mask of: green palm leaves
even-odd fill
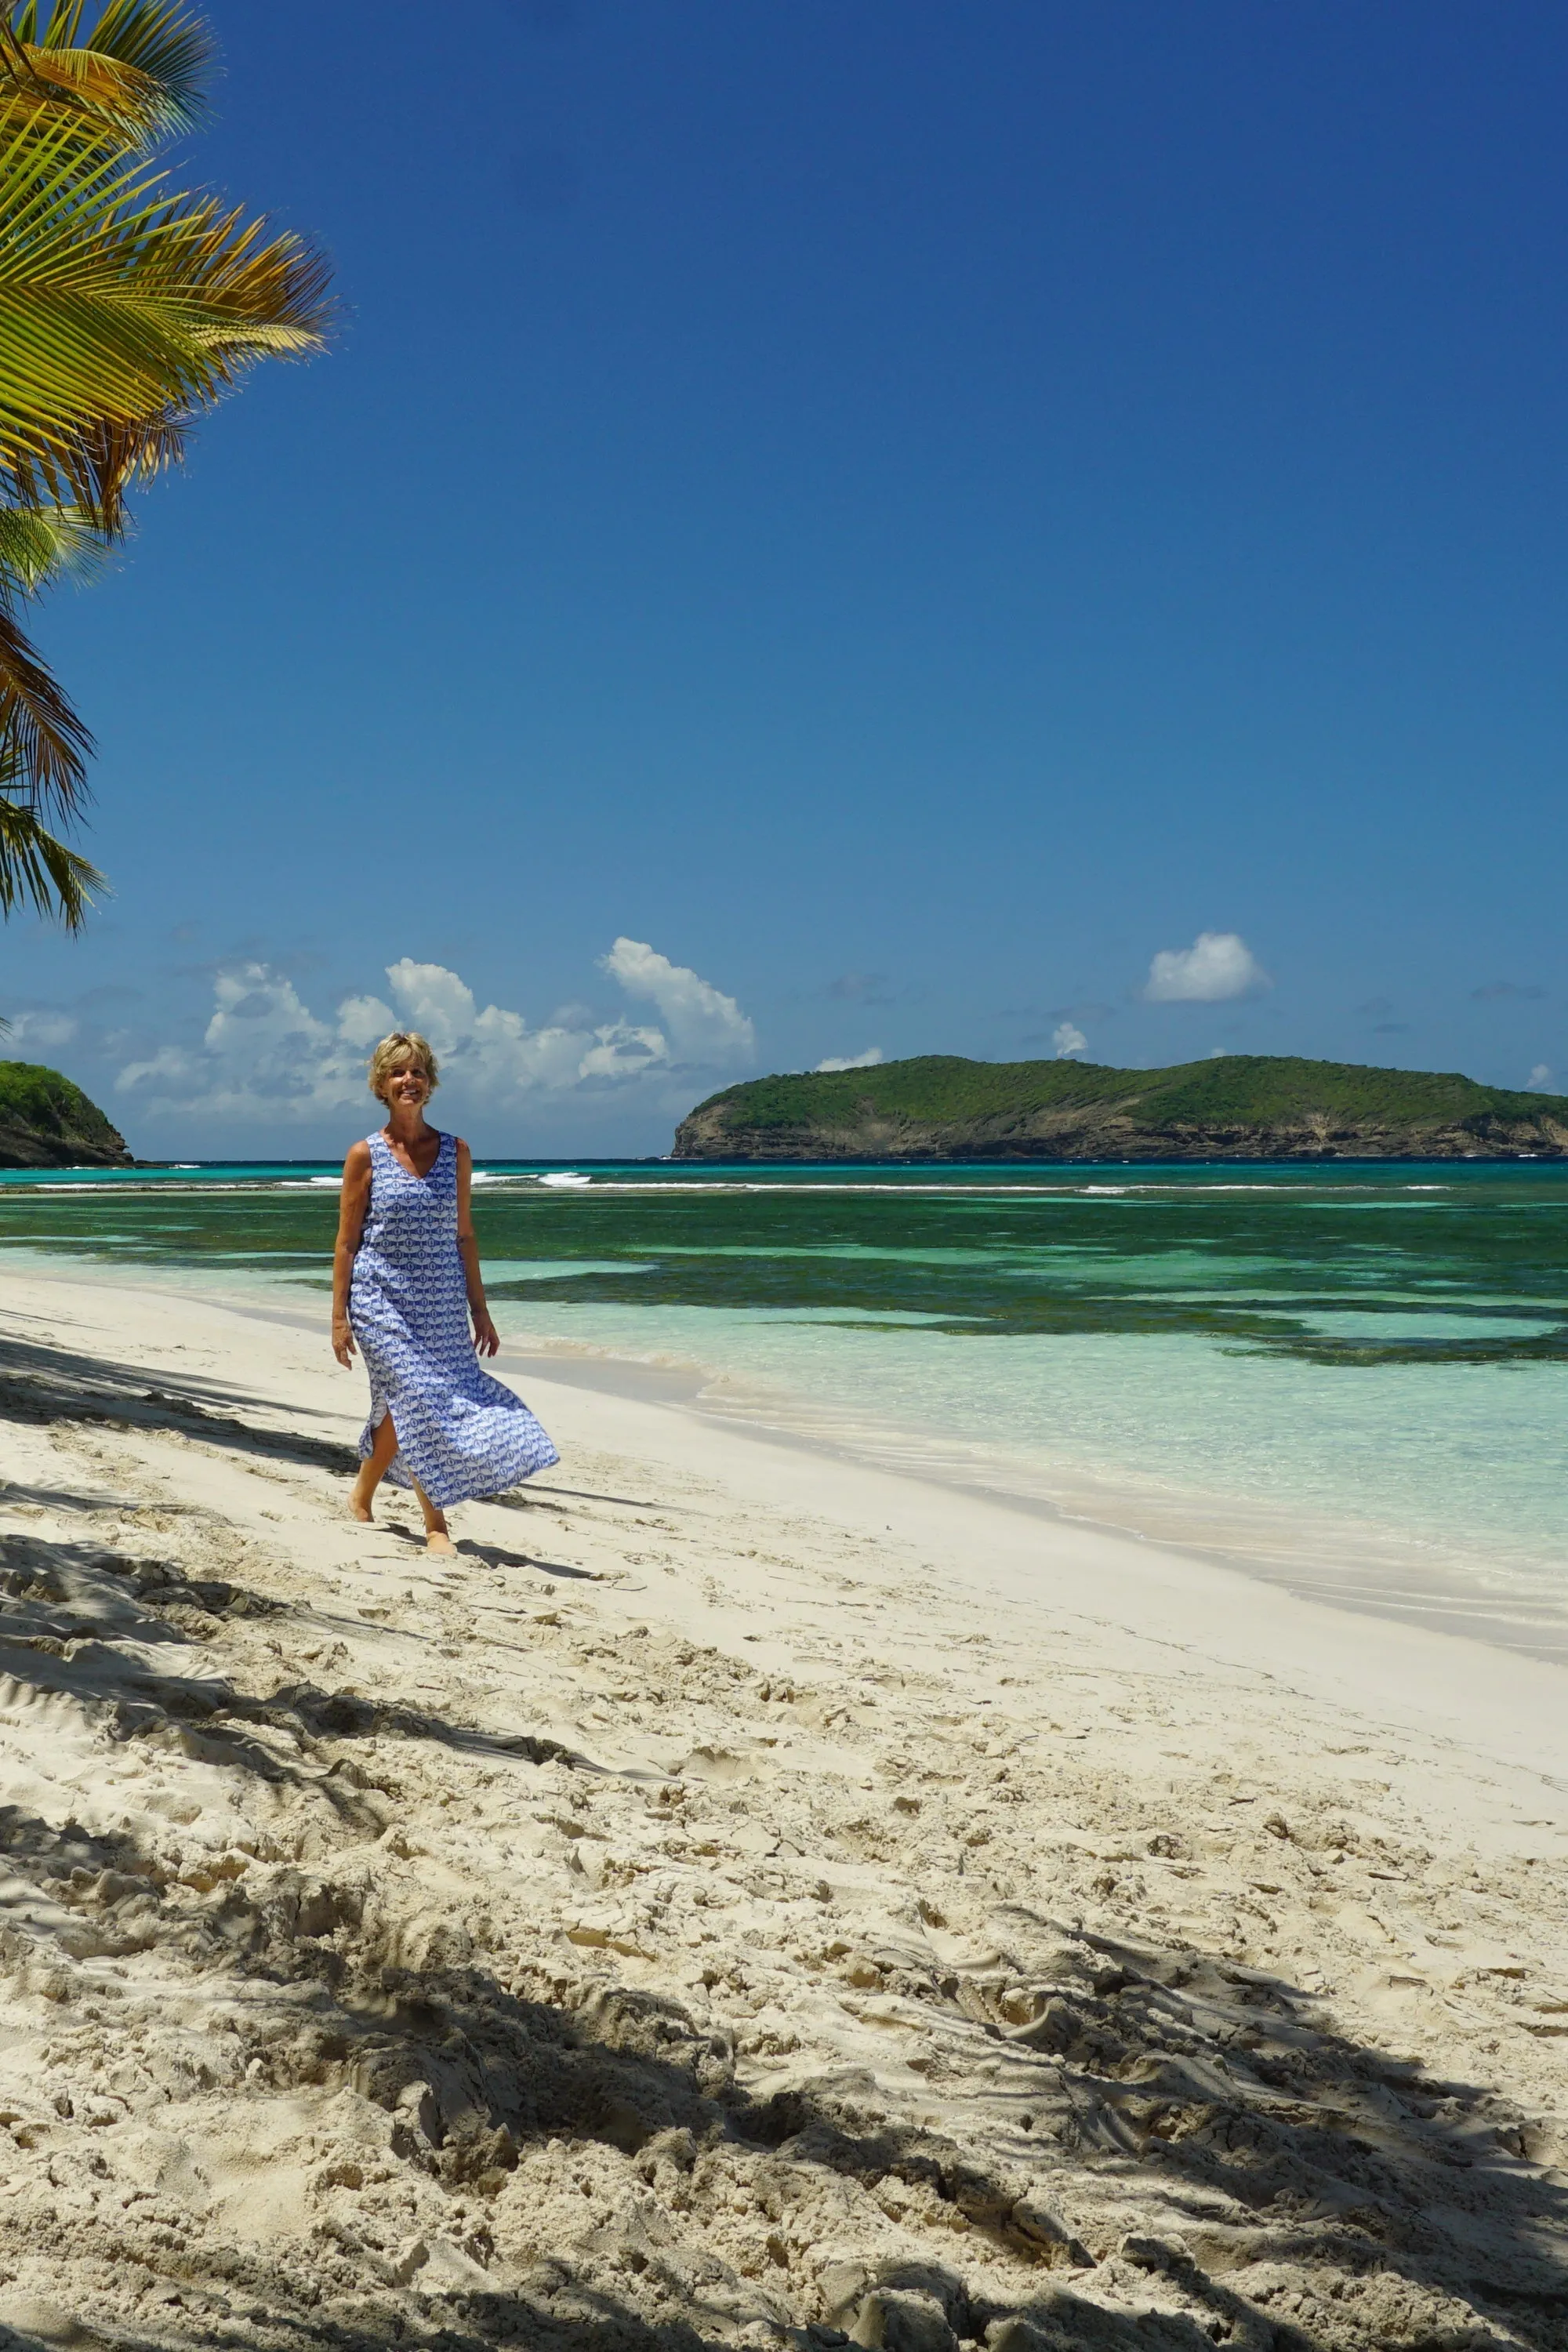
[[[265,357],[307,355],[321,349],[328,313],[326,262],[304,244],[207,194],[174,192],[151,158],[162,140],[198,121],[212,47],[203,23],[169,0],[108,0],[88,27],[86,0],[28,1],[0,15],[0,915],[26,901],[78,928],[101,878],[45,828],[80,812],[91,737],[19,627],[19,608],[60,573],[89,568],[125,530],[127,490],[181,454],[186,425]]]
[[[89,38],[82,38],[86,0],[59,0],[47,12],[33,5],[15,6],[0,37],[12,61],[11,77],[22,103],[40,90],[123,127],[135,138],[150,140],[198,126],[205,113],[205,87],[211,67],[211,43],[205,26],[183,8],[157,0],[111,0],[100,10]]]
[[[106,887],[101,873],[49,831],[35,800],[25,792],[21,797],[0,792],[0,917],[7,917],[19,906],[29,904],[41,914],[56,917],[72,929],[79,929],[97,892]],[[20,772],[16,768],[5,782],[14,785]]]

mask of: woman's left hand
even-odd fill
[[[477,1308],[472,1311],[475,1349],[479,1355],[494,1357],[499,1352],[500,1338],[488,1309]]]

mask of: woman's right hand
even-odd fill
[[[355,1348],[355,1343],[348,1318],[345,1315],[334,1315],[332,1324],[331,1343],[334,1355],[341,1365],[349,1369]]]

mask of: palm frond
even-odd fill
[[[101,575],[112,558],[107,534],[78,508],[42,504],[0,509],[0,604],[36,595],[58,581],[68,579],[84,585]]]
[[[71,932],[80,929],[97,895],[109,889],[104,877],[85,858],[47,830],[37,808],[0,793],[0,918],[7,917],[22,905],[30,904],[41,916],[60,920]]]
[[[47,826],[78,812],[86,798],[90,733],[17,624],[17,607],[56,578],[100,567],[126,525],[127,489],[179,458],[189,423],[264,357],[311,355],[323,348],[330,318],[328,263],[308,245],[205,192],[176,192],[147,159],[153,147],[200,120],[213,57],[207,28],[183,0],[0,0],[0,919],[26,902],[78,929],[103,878]]]
[[[0,610],[0,776],[23,782],[22,802],[67,815],[79,809],[89,795],[86,761],[93,748],[91,734],[10,614]]]
[[[91,442],[94,430],[140,428],[213,402],[262,356],[302,356],[322,350],[329,313],[326,259],[291,234],[267,236],[267,225],[208,194],[168,196],[160,174],[88,153],[57,125],[44,125],[26,139],[0,137],[0,467],[20,486],[28,468],[54,499],[100,509],[106,490],[103,465]]]
[[[107,546],[124,536],[128,524],[124,493],[133,483],[148,480],[183,460],[190,420],[188,415],[172,407],[149,419],[123,425],[101,424],[86,434],[79,447],[94,488],[91,505],[75,509]],[[42,501],[41,483],[26,492],[35,504]]]
[[[28,0],[0,21],[0,104],[8,98],[44,99],[137,141],[149,142],[196,127],[205,112],[205,90],[212,73],[213,49],[209,30],[200,19],[170,0],[110,0],[85,33],[86,0],[55,0],[47,9]]]

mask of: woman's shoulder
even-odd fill
[[[346,1177],[359,1176],[369,1171],[373,1164],[373,1138],[366,1138],[354,1142],[350,1148],[345,1157],[343,1172]]]

